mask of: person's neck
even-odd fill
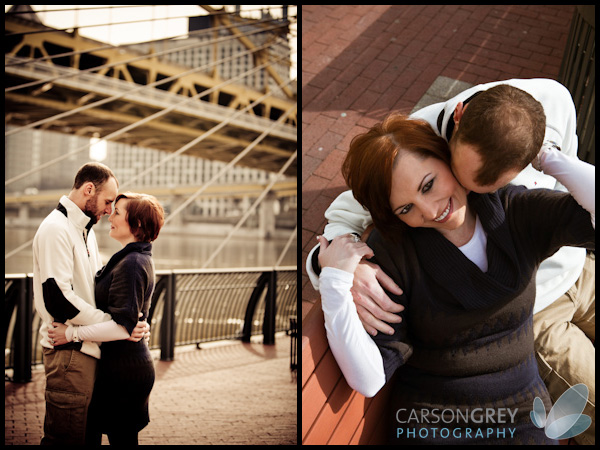
[[[83,211],[85,208],[85,199],[81,196],[77,190],[72,190],[67,197],[70,200],[74,203]]]
[[[131,238],[127,239],[119,240],[119,242],[122,246],[123,248],[127,246],[130,243],[137,242],[135,238],[135,237],[132,236]]]
[[[458,228],[454,230],[446,231],[440,231],[445,238],[452,243],[457,247],[460,247],[466,244],[471,240],[473,236],[475,231],[476,221],[476,217],[474,212],[472,208],[467,204],[467,210],[465,216],[465,220],[463,224]]]

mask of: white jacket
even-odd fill
[[[95,274],[102,266],[94,231],[86,228],[90,220],[77,205],[65,196],[60,199],[59,206],[46,217],[38,229],[33,241],[34,305],[42,320],[40,332],[42,347],[53,348],[48,339],[48,326],[54,321],[76,325],[88,325],[111,320],[111,316],[95,307],[94,282]],[[97,343],[90,341],[82,342],[81,352],[100,359],[100,349]]]
[[[546,127],[545,140],[553,141],[560,146],[563,154],[577,158],[576,111],[569,91],[558,82],[548,79],[513,79],[474,86],[447,101],[428,106],[414,113],[411,117],[427,120],[437,134],[445,138],[448,122],[457,104],[472,96],[475,92],[483,91],[500,84],[508,84],[526,91],[542,104],[546,117]],[[540,265],[536,278],[536,300],[533,313],[540,311],[564,294],[576,281],[580,275],[585,261],[585,249],[564,247]],[[346,191],[335,199],[324,214],[328,221],[323,234],[329,241],[337,236],[353,232],[362,233],[372,222],[370,214],[354,198],[351,191]],[[523,185],[529,188],[545,188],[567,190],[556,179],[535,170],[529,164],[510,184]],[[318,245],[309,253],[306,263],[307,272],[315,289],[319,289],[319,280],[312,268],[312,256]],[[437,121],[442,109],[445,113],[439,130]]]

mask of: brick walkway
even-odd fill
[[[333,199],[346,189],[340,168],[352,137],[364,131],[393,110],[409,114],[437,78],[441,76],[471,84],[478,84],[510,78],[557,78],[574,10],[574,6],[459,6],[455,5],[429,6],[313,6],[302,6],[302,239],[303,263],[325,225],[324,212]],[[303,266],[302,295],[304,316],[318,295],[311,286]]]
[[[156,362],[156,380],[150,399],[150,423],[139,435],[140,445],[173,444],[221,444],[272,445],[297,443],[297,385],[290,372],[290,337],[277,337],[275,347],[233,341],[222,346],[208,346],[200,350],[176,349],[176,357],[174,362]],[[43,370],[35,370],[31,383],[19,384],[5,382],[5,445],[26,444],[38,445],[41,439],[45,411],[44,390],[45,383]],[[103,436],[103,444],[108,444],[107,436]]]

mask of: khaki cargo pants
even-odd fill
[[[42,445],[66,444],[85,445],[87,416],[96,377],[97,359],[74,349],[57,350],[44,348],[44,361],[46,377],[46,389],[45,393],[46,405],[46,412],[44,426],[44,435],[41,442]]]

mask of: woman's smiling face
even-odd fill
[[[395,215],[410,227],[426,227],[449,231],[458,229],[464,224],[467,210],[467,192],[458,182],[445,162],[433,157],[423,157],[412,152],[400,150],[392,172],[392,181],[390,201],[390,205]]]

